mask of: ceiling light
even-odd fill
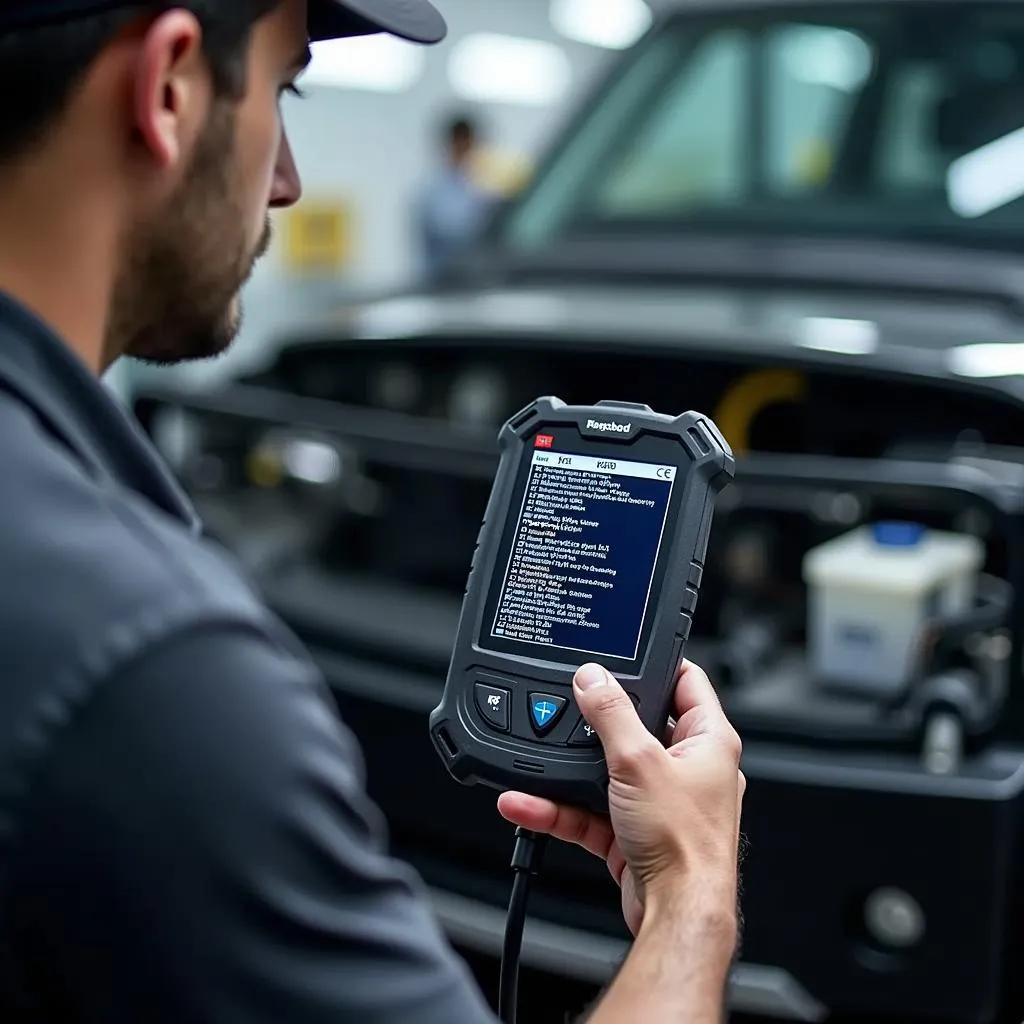
[[[955,373],[962,376],[974,378],[991,378],[1024,375],[1024,343],[983,343],[965,345],[952,349],[948,354],[949,367]]]
[[[489,33],[479,33],[465,37],[453,46],[448,69],[451,86],[461,98],[475,102],[518,104],[532,106],[545,106],[560,100],[569,88],[571,79],[570,63],[564,51],[556,45],[540,40]]]
[[[550,8],[550,21],[555,30],[566,37],[589,45],[618,50],[625,49],[635,44],[650,27],[653,17],[651,9],[644,0],[552,0]]]
[[[827,317],[806,317],[802,322],[799,343],[805,347],[821,351],[850,355],[867,355],[873,353],[879,346],[879,328],[874,322],[862,320]]]
[[[796,80],[805,84],[825,86],[852,93],[860,90],[870,76],[875,61],[871,46],[860,36],[848,30],[807,25],[790,29],[783,58],[789,72]]]
[[[302,77],[302,85],[367,90],[381,92],[402,92],[411,87],[421,75],[424,63],[424,49],[385,34],[362,37],[345,38],[314,43],[311,48],[312,61]]]
[[[1024,196],[1024,172],[1021,165],[1024,160],[1024,129],[1019,129],[952,161],[947,176],[947,198],[951,209],[962,218],[973,218],[983,216]]]

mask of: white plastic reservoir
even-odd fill
[[[973,536],[928,530],[914,523],[884,522],[857,529],[814,548],[804,557],[803,572],[809,599],[808,639],[810,667],[817,682],[882,697],[899,694],[919,671],[924,630],[935,614],[956,614],[970,609],[984,558],[984,544]]]

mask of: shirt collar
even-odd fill
[[[53,331],[16,300],[0,290],[0,387],[33,409],[51,431],[83,463],[90,474],[106,482],[112,481],[133,491],[186,524],[194,534],[201,528],[194,508],[138,424],[72,350]]]

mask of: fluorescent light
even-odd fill
[[[302,85],[357,89],[384,92],[402,92],[411,87],[422,73],[424,62],[424,49],[384,34],[316,42],[311,46],[312,61],[302,77]]]
[[[952,161],[947,176],[947,199],[952,210],[963,218],[976,218],[991,212],[1024,196],[1024,129],[1019,129]]]
[[[985,343],[964,345],[950,350],[948,357],[950,369],[961,376],[976,378],[988,378],[1024,375],[1024,343]]]
[[[338,451],[330,445],[323,442],[301,439],[290,440],[284,445],[283,458],[285,467],[294,479],[310,484],[323,485],[336,483],[342,476],[342,460]]]
[[[865,355],[873,353],[879,345],[879,330],[877,324],[871,321],[825,317],[808,317],[803,319],[799,343],[805,347],[817,350],[849,355]]]
[[[453,89],[461,98],[477,102],[518,104],[530,106],[545,106],[560,100],[570,86],[571,70],[568,58],[561,48],[545,41],[492,33],[479,33],[464,37],[453,46],[448,67],[449,80]]]
[[[870,75],[874,61],[872,48],[862,37],[848,30],[815,26],[803,26],[793,30],[784,55],[789,72],[795,79],[806,84],[826,86],[847,92],[858,92]]]
[[[444,307],[434,298],[413,295],[374,302],[354,311],[350,325],[351,332],[360,340],[374,340],[398,337],[411,337],[428,331],[437,326],[443,319]]]
[[[552,0],[550,10],[550,21],[555,30],[566,37],[589,45],[618,50],[625,49],[635,44],[649,28],[653,19],[652,11],[645,0]]]

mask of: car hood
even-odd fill
[[[416,292],[343,306],[316,335],[337,340],[343,335],[354,340],[470,339],[482,345],[545,338],[551,345],[588,343],[597,351],[606,346],[666,347],[717,356],[802,363],[848,364],[850,368],[900,374],[970,380],[1024,396],[1024,320],[1003,303],[932,297],[923,300],[861,293],[745,288],[704,285],[609,285],[604,283],[459,289],[442,292]]]

